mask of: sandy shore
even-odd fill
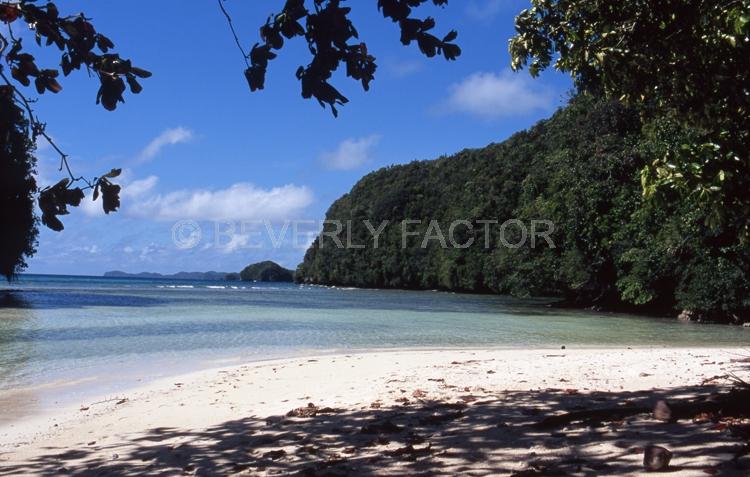
[[[741,446],[740,421],[725,422],[711,415],[662,422],[637,409],[652,408],[657,399],[666,398],[670,404],[693,403],[723,389],[724,380],[714,378],[732,373],[744,379],[750,378],[750,366],[743,359],[748,349],[698,349],[470,350],[384,352],[269,361],[194,373],[152,383],[102,402],[85,402],[77,409],[45,413],[37,418],[5,423],[0,428],[0,475],[372,475],[640,475],[644,448],[652,443],[672,450],[671,475],[749,475],[730,461]],[[605,418],[540,428],[539,423],[549,416],[601,408],[633,410]]]

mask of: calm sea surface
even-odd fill
[[[26,275],[17,282],[0,286],[0,393],[46,386],[63,386],[81,382],[93,383],[102,391],[113,389],[116,383],[152,378],[191,370],[244,361],[332,352],[395,348],[482,347],[639,346],[744,346],[750,344],[750,329],[715,325],[697,325],[665,319],[550,309],[542,302],[520,301],[502,297],[429,292],[362,290],[279,284]]]

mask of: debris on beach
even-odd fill
[[[654,419],[665,422],[669,422],[672,418],[672,412],[671,408],[668,403],[664,400],[658,400],[655,405],[652,414]]]
[[[275,450],[269,451],[263,454],[263,458],[273,460],[277,460],[285,456],[286,455],[286,451],[282,449],[277,449],[279,450]]]
[[[385,419],[385,420],[366,425],[362,427],[360,432],[365,434],[398,433],[402,431],[401,427],[395,424],[389,419]]]
[[[314,417],[320,414],[331,414],[341,412],[341,410],[329,407],[325,407],[321,408],[317,406],[313,403],[307,403],[309,404],[305,407],[296,408],[287,412],[286,417]]]
[[[431,449],[432,445],[428,444],[427,446],[423,447],[416,448],[411,444],[391,451],[386,451],[385,454],[391,457],[403,458],[403,459],[412,461],[416,460],[419,456],[426,456],[431,454]]]
[[[412,397],[417,398],[422,398],[426,396],[427,394],[424,390],[420,389],[416,389],[412,394]]]
[[[647,471],[654,472],[663,471],[667,469],[674,454],[664,447],[654,445],[650,445],[645,448],[644,453],[643,466]]]

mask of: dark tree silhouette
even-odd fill
[[[58,147],[45,130],[46,124],[37,118],[32,107],[34,101],[27,98],[24,89],[33,86],[38,94],[61,92],[62,87],[58,81],[60,70],[52,68],[39,68],[34,57],[25,47],[22,38],[15,37],[11,24],[26,23],[33,32],[37,46],[55,47],[61,52],[60,67],[64,76],[83,68],[101,82],[95,101],[111,112],[121,102],[127,85],[135,95],[143,89],[137,79],[150,77],[150,73],[133,65],[110,50],[115,46],[111,40],[97,31],[85,15],[61,16],[55,4],[50,2],[40,7],[35,0],[22,0],[18,2],[0,2],[0,22],[8,24],[7,35],[0,32],[0,78],[4,83],[0,104],[2,149],[3,184],[1,206],[5,228],[0,256],[1,272],[7,279],[26,268],[26,259],[34,254],[38,229],[32,199],[38,195],[38,204],[41,211],[41,222],[52,230],[59,231],[64,227],[58,216],[68,214],[68,207],[80,205],[85,190],[92,189],[94,200],[101,196],[104,211],[108,213],[118,209],[120,187],[110,181],[121,173],[117,168],[101,176],[90,179],[75,176],[69,167],[67,155]],[[33,153],[37,138],[45,139],[60,156],[60,169],[68,175],[54,185],[40,190],[32,176],[36,163]]]
[[[14,91],[8,86],[0,86],[0,165],[0,223],[3,231],[0,235],[0,272],[9,279],[18,268],[26,267],[25,258],[33,255],[35,251],[36,239],[38,233],[37,222],[34,216],[34,195],[36,184],[33,174],[36,161],[33,155],[34,147],[27,134],[28,120],[24,117],[22,109],[17,106],[13,98]]]
[[[299,67],[295,76],[301,81],[303,98],[315,98],[322,106],[329,105],[335,117],[338,113],[335,106],[345,104],[349,100],[328,82],[334,72],[343,62],[348,77],[360,82],[367,91],[377,68],[375,57],[370,53],[365,43],[359,40],[359,34],[349,17],[352,8],[341,6],[341,0],[316,0],[309,2],[302,0],[287,0],[281,12],[268,18],[265,24],[260,27],[261,43],[257,43],[246,53],[232,25],[231,18],[222,4],[223,0],[217,0],[222,11],[226,16],[235,39],[246,63],[245,75],[252,91],[263,89],[269,61],[277,57],[275,50],[280,50],[287,40],[302,36],[306,40],[312,59],[308,65]],[[398,24],[401,32],[400,41],[404,46],[416,42],[421,52],[429,58],[441,55],[447,60],[455,60],[461,53],[460,48],[452,42],[457,38],[457,31],[451,31],[441,39],[429,32],[436,26],[433,18],[420,19],[412,17],[413,9],[429,2],[437,6],[445,6],[449,0],[377,0],[377,7],[384,17]]]

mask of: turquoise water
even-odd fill
[[[540,301],[521,301],[502,297],[429,292],[364,290],[276,284],[27,275],[0,290],[0,392],[48,383],[68,383],[92,377],[103,386],[128,379],[136,380],[233,362],[331,352],[395,348],[478,347],[641,346],[744,346],[750,344],[750,330],[734,327],[682,323],[675,320],[552,309]]]

